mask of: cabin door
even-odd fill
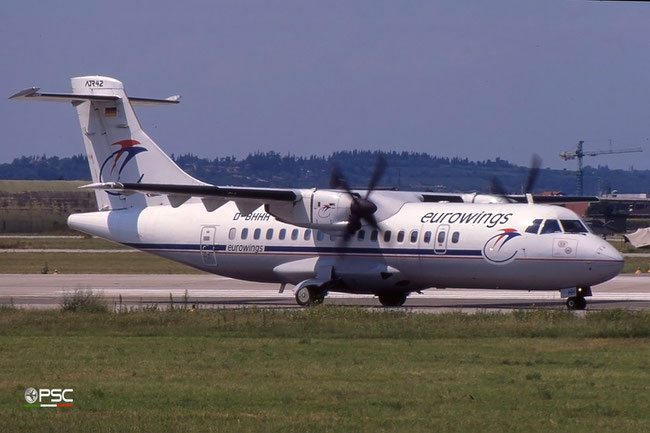
[[[203,264],[211,266],[216,266],[217,263],[215,250],[216,228],[215,226],[203,226],[201,230],[200,250]]]

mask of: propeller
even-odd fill
[[[334,163],[330,177],[330,188],[335,189],[342,189],[351,197],[350,216],[347,223],[345,238],[346,241],[360,229],[362,225],[362,221],[366,221],[369,225],[378,230],[380,230],[376,219],[374,215],[377,210],[377,206],[369,199],[370,195],[374,190],[382,177],[385,171],[387,164],[385,157],[380,154],[377,159],[373,173],[367,189],[367,194],[362,198],[358,193],[353,193],[343,175],[338,164]]]
[[[530,165],[527,182],[526,181],[526,186],[524,191],[526,194],[531,193],[537,180],[542,163],[541,157],[537,154],[533,154]]]
[[[533,154],[529,168],[528,175],[524,191],[525,194],[532,193],[536,182],[537,181],[542,163],[541,157],[537,154]],[[491,177],[488,189],[489,193],[502,197],[507,198],[508,193],[501,182],[497,177]]]

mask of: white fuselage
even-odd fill
[[[407,292],[431,287],[492,288],[534,290],[554,290],[598,284],[617,275],[623,265],[623,258],[611,245],[586,230],[574,230],[584,226],[576,214],[562,207],[528,204],[406,203],[392,216],[380,222],[381,233],[365,226],[346,242],[339,236],[279,222],[261,207],[243,216],[234,202],[228,202],[216,210],[208,211],[200,201],[193,199],[176,208],[166,205],[72,215],[68,224],[74,229],[115,241],[213,273],[243,280],[297,284],[310,278],[339,279],[345,282],[345,291],[360,293],[378,293],[398,290]],[[529,228],[537,220],[538,228]]]

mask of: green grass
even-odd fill
[[[74,237],[40,238],[26,235],[20,238],[14,237],[4,237],[0,236],[0,249],[82,249],[86,250],[107,249],[130,249],[120,244],[99,238],[89,237],[78,238]]]
[[[88,314],[0,309],[0,430],[5,431],[286,431],[412,431],[647,431],[650,427],[650,406],[647,389],[650,378],[649,313],[610,311],[581,317],[564,312],[465,315],[457,313],[438,315],[370,311],[327,306],[297,311],[243,310],[214,310]],[[74,409],[24,408],[23,392],[28,387],[73,387]]]
[[[92,183],[89,181],[41,181],[19,180],[0,180],[0,192],[9,193],[34,192],[53,191],[73,191],[78,192],[80,186]]]
[[[643,273],[647,273],[650,268],[650,257],[625,257],[625,264],[622,273],[634,273],[638,269]]]
[[[120,253],[68,253],[40,252],[0,253],[0,273],[11,274],[41,274],[46,267],[51,274],[56,269],[59,273],[76,274],[120,273],[125,274],[199,274],[203,272],[181,264],[143,252],[136,251]]]

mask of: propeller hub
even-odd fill
[[[350,209],[351,213],[357,216],[362,218],[366,218],[373,214],[377,211],[377,207],[374,203],[367,199],[360,199],[362,198],[354,200],[351,204]]]

